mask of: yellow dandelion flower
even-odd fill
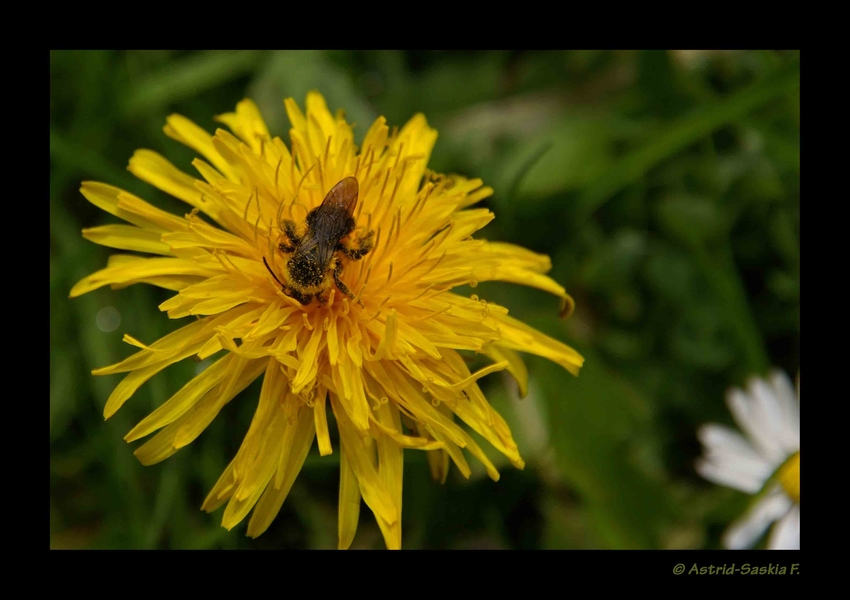
[[[158,153],[139,149],[129,161],[132,174],[194,207],[184,218],[169,214],[120,189],[104,183],[84,182],[81,191],[90,202],[132,225],[109,225],[83,230],[86,239],[113,248],[156,256],[113,255],[105,268],[81,280],[71,291],[72,298],[108,284],[115,288],[146,282],[178,293],[158,307],[172,318],[195,316],[192,322],[148,346],[127,335],[124,339],[141,350],[117,364],[93,371],[95,375],[127,373],[106,402],[104,416],[110,418],[144,382],[173,363],[191,357],[221,356],[127,434],[128,443],[158,432],[134,452],[145,466],[162,461],[196,439],[229,401],[261,375],[263,380],[258,407],[240,449],[209,494],[202,508],[208,512],[226,504],[222,525],[230,530],[253,510],[246,533],[254,538],[264,532],[278,513],[315,439],[321,456],[334,453],[326,414],[333,412],[340,441],[339,548],[350,546],[357,526],[361,498],[373,512],[389,548],[401,547],[403,449],[426,450],[433,477],[445,481],[450,458],[465,477],[471,474],[463,449],[482,462],[493,481],[500,475],[460,421],[487,440],[518,468],[525,466],[505,420],[489,405],[476,380],[498,370],[510,371],[524,392],[527,374],[516,350],[544,356],[576,374],[584,360],[576,351],[510,317],[504,307],[451,293],[454,286],[497,280],[529,285],[558,295],[568,312],[573,302],[562,287],[543,274],[552,267],[549,258],[514,245],[475,239],[471,236],[495,217],[488,209],[469,208],[493,193],[481,180],[439,176],[425,169],[437,135],[421,113],[392,133],[381,117],[370,127],[359,150],[343,114],[331,115],[321,94],[308,94],[305,115],[291,98],[284,103],[292,125],[290,147],[270,134],[254,102],[243,100],[232,112],[216,117],[233,132],[218,129],[213,136],[181,115],[168,117],[164,133],[203,155],[192,162],[202,179],[185,174]],[[485,354],[493,364],[471,373],[459,350]],[[315,211],[324,204],[351,221],[329,233],[326,214]]]

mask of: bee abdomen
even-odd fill
[[[321,266],[310,260],[301,260],[297,256],[288,262],[287,266],[289,270],[290,278],[295,285],[302,287],[312,287],[322,285],[324,278],[324,271]]]

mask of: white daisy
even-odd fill
[[[799,378],[796,393],[788,376],[776,370],[767,381],[753,377],[748,383],[746,392],[735,387],[727,394],[727,403],[736,422],[747,437],[728,427],[716,424],[703,425],[697,433],[704,447],[704,455],[697,461],[696,469],[705,478],[719,484],[751,494],[759,494],[759,498],[745,515],[730,526],[723,536],[723,545],[731,550],[752,547],[772,523],[776,522],[769,535],[766,546],[770,549],[799,549],[800,525],[800,494],[799,457],[800,441],[799,408]]]

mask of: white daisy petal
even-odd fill
[[[732,525],[724,534],[722,540],[724,547],[728,549],[742,549],[752,547],[763,534],[770,524],[787,514],[792,506],[792,502],[779,488],[775,488],[771,493],[761,500],[743,517]]]
[[[713,453],[727,455],[736,460],[743,460],[766,463],[766,459],[758,453],[749,441],[736,431],[724,425],[708,424],[698,428],[698,437],[708,452]]]
[[[794,505],[791,509],[772,529],[767,544],[768,549],[777,549],[782,550],[786,549],[795,550],[800,548],[800,510],[799,505]]]
[[[778,370],[771,371],[771,373],[768,381],[774,391],[776,397],[780,404],[791,412],[795,412],[799,410],[799,399],[795,390],[792,382],[785,372]]]
[[[705,447],[704,462],[711,463],[711,467],[701,466],[707,473],[726,472],[723,484],[752,493],[758,491],[773,471],[773,465],[756,451],[748,441],[736,431],[722,425],[708,424],[698,429],[698,437]],[[711,479],[717,483],[717,477]]]
[[[717,484],[736,489],[744,492],[753,494],[759,491],[762,485],[762,482],[748,473],[734,469],[730,469],[727,465],[719,465],[706,459],[698,459],[695,465],[697,472],[704,478]]]
[[[750,396],[741,390],[736,388],[728,392],[727,403],[737,423],[748,436],[761,454],[773,463],[776,468],[780,465],[785,456],[780,446],[776,441],[772,423],[773,417],[769,408],[765,407],[765,401],[761,389],[756,396]],[[778,407],[774,407],[773,413],[778,414]]]
[[[777,401],[781,408],[783,421],[782,438],[781,442],[785,451],[790,454],[799,450],[800,426],[799,418],[800,412],[799,400],[791,381],[785,373],[777,370],[771,374],[769,382],[774,392]]]
[[[749,383],[749,390],[758,418],[763,436],[763,442],[769,447],[772,454],[778,458],[783,458],[787,456],[783,443],[784,431],[785,427],[783,405],[770,384],[765,380],[753,378]]]

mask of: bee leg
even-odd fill
[[[281,251],[288,252],[293,252],[295,247],[301,243],[301,238],[297,233],[297,227],[294,221],[288,219],[283,221],[284,229],[283,233],[290,243],[287,245],[281,244],[280,247]],[[293,248],[290,251],[289,248]]]
[[[353,260],[359,260],[373,249],[374,243],[374,231],[370,231],[365,235],[357,239],[358,247],[356,248],[349,248],[342,244],[338,244],[337,249],[341,251],[345,256]]]
[[[341,262],[337,262],[333,272],[334,281],[338,289],[344,294],[353,300],[355,298],[354,294],[350,291],[346,285],[341,281],[339,276],[342,272],[343,268],[343,264]]]

